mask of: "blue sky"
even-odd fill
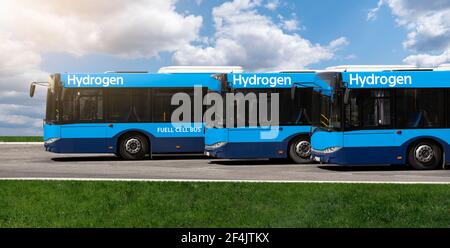
[[[402,60],[410,53],[403,48],[402,43],[407,35],[406,29],[396,24],[395,19],[388,7],[380,9],[376,20],[372,21],[367,20],[368,11],[377,5],[378,0],[346,0],[344,5],[342,1],[329,0],[315,1],[301,0],[303,1],[280,1],[278,7],[274,10],[269,10],[263,7],[259,8],[260,13],[268,16],[275,22],[279,22],[279,14],[287,19],[294,18],[298,21],[301,28],[293,32],[300,35],[313,43],[325,44],[338,37],[345,36],[350,43],[340,50],[335,59],[321,61],[307,66],[311,68],[322,68],[339,64],[403,64]],[[143,70],[154,71],[163,66],[174,65],[171,52],[161,52],[158,57],[131,59],[125,59],[112,55],[97,53],[92,53],[81,57],[63,52],[53,53],[49,52],[43,55],[42,69],[51,72],[69,71],[80,72],[99,72],[118,69],[123,70]],[[200,35],[210,37],[214,36],[215,30],[212,14],[212,9],[227,1],[212,0],[208,1],[205,0],[198,4],[190,0],[181,0],[176,5],[176,10],[181,13],[187,13],[202,16],[203,22],[200,31]]]
[[[0,117],[0,135],[38,135],[42,133],[41,127],[44,110],[44,93],[40,91],[35,99],[28,99],[27,94],[29,82],[36,80],[43,81],[51,72],[100,72],[114,70],[145,70],[153,72],[162,66],[177,65],[240,65],[251,71],[271,71],[281,69],[298,69],[303,68],[318,69],[341,64],[413,64],[423,66],[434,66],[450,62],[450,1],[432,0],[344,0],[293,1],[279,0],[158,0],[114,1],[100,0],[94,1],[44,0],[38,4],[31,0],[4,0],[0,9]]]

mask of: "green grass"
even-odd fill
[[[0,181],[0,227],[450,227],[450,185],[406,185],[352,184],[278,184],[256,183],[204,183],[140,182],[90,182],[34,181]]]
[[[0,136],[0,142],[43,142],[43,137],[41,136]]]

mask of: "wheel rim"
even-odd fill
[[[135,138],[130,138],[132,139],[127,140],[125,144],[125,149],[128,153],[133,154],[135,154],[141,151],[142,146],[140,141],[139,140]]]
[[[421,145],[417,147],[415,151],[415,157],[419,162],[423,163],[427,163],[431,161],[434,157],[434,152],[432,147],[428,145]]]
[[[311,147],[310,142],[306,141],[301,141],[297,143],[295,147],[295,151],[297,155],[303,158],[308,157],[311,155]]]

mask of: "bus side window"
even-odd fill
[[[350,93],[349,97],[348,102],[345,106],[345,116],[346,120],[345,122],[346,128],[356,128],[360,127],[361,123],[360,118],[360,112],[362,109],[360,108],[361,104],[361,97],[360,90],[355,90]]]
[[[130,93],[130,89],[111,88],[107,89],[107,93],[108,97],[107,96],[108,114],[108,122],[130,122],[128,120],[131,108]]]
[[[99,89],[81,89],[76,94],[76,108],[77,112],[76,116],[78,117],[77,120],[81,122],[101,122],[104,120],[103,105],[103,92]]]
[[[396,108],[397,118],[397,128],[440,128],[445,126],[445,107],[435,107],[438,106],[445,106],[445,91],[437,89],[399,89],[397,92],[397,104]]]
[[[185,93],[191,96],[191,106],[193,106],[194,101],[192,97],[194,90],[193,88],[154,88],[151,101],[152,109],[152,116],[153,122],[161,122],[166,123],[171,122],[172,112],[180,106],[175,105],[171,105],[171,100],[173,95],[177,93]],[[191,116],[195,112],[191,109]],[[191,117],[191,122],[193,121],[192,116]]]
[[[143,122],[151,122],[151,118],[150,111],[151,108],[149,96],[149,90],[144,88],[139,88],[137,89],[132,89],[131,103],[132,101],[131,106],[129,114],[130,116],[130,120],[128,121]]]
[[[74,114],[75,108],[76,110],[75,105],[74,96],[76,92],[74,89],[69,88],[65,88],[64,87],[62,96],[61,121],[64,123],[69,123],[73,122],[75,116]]]

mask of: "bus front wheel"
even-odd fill
[[[292,161],[298,164],[302,164],[309,163],[311,162],[310,158],[311,154],[311,146],[309,138],[303,137],[302,137],[294,139],[290,144],[289,147],[289,156]]]
[[[436,143],[428,141],[420,141],[411,146],[408,155],[408,159],[409,163],[414,169],[421,170],[432,170],[436,169],[440,166],[442,157],[442,152],[440,147]]]
[[[119,151],[120,157],[121,157],[126,160],[137,160],[144,159],[149,150],[149,146],[147,140],[143,135],[139,134],[130,133],[121,138],[120,142]]]

